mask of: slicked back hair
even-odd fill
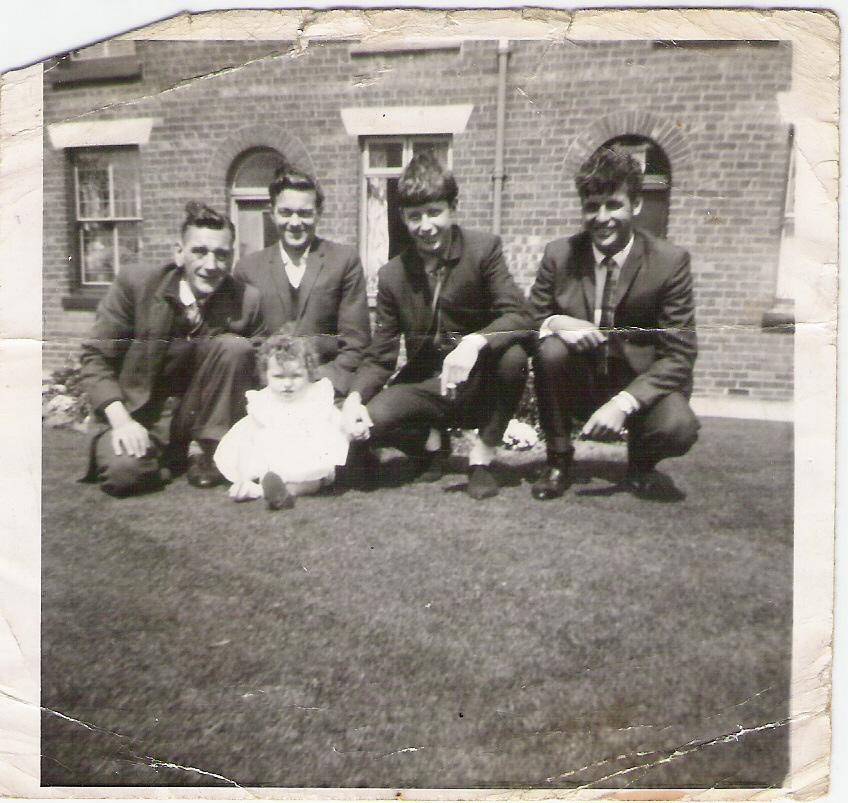
[[[623,184],[632,203],[641,196],[643,176],[641,167],[628,151],[618,146],[601,146],[587,159],[578,171],[575,181],[576,188],[581,199],[594,195],[609,195],[615,193]]]
[[[186,215],[181,227],[181,234],[185,235],[186,230],[191,227],[218,230],[229,229],[231,235],[235,238],[235,229],[231,220],[226,216],[219,213],[206,204],[196,201],[189,201],[185,207]]]
[[[292,166],[283,166],[276,171],[268,189],[271,206],[275,205],[277,198],[284,190],[289,189],[300,191],[314,191],[316,200],[316,211],[321,212],[324,201],[324,194],[316,178],[309,173]]]
[[[401,208],[416,206],[436,201],[447,201],[451,207],[455,206],[458,195],[458,186],[452,173],[444,168],[436,156],[431,151],[424,151],[412,158],[400,176],[398,182],[398,201]]]
[[[296,326],[292,321],[281,327],[278,331],[263,342],[257,354],[257,362],[260,378],[264,384],[269,361],[273,357],[278,365],[293,362],[301,364],[305,369],[310,382],[318,381],[318,376],[319,359],[316,338],[312,336],[298,336],[294,334]]]

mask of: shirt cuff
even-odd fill
[[[539,339],[549,336],[555,333],[550,329],[550,323],[556,315],[552,315],[545,319],[541,325],[539,332]]]
[[[469,342],[474,344],[478,351],[482,350],[487,345],[488,341],[484,335],[477,333],[473,333],[462,337],[461,343]]]
[[[630,393],[625,390],[622,390],[612,399],[620,409],[628,416],[638,412],[640,408],[640,404]]]

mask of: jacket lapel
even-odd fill
[[[175,268],[165,272],[159,285],[155,291],[151,305],[147,337],[148,375],[151,379],[157,375],[160,365],[166,354],[172,337],[175,315],[175,309],[174,302],[168,298],[178,299],[178,289],[181,273],[179,269]]]
[[[308,255],[305,271],[300,285],[298,297],[298,320],[302,315],[308,298],[317,278],[317,277],[324,265],[325,257],[323,242],[316,238]]]
[[[268,274],[272,277],[277,296],[279,300],[284,313],[284,319],[288,321],[293,320],[294,318],[288,280],[284,268],[280,251],[280,244],[278,243],[266,249]]]
[[[613,307],[616,308],[627,293],[642,265],[644,252],[644,242],[642,237],[636,231],[633,245],[623,266],[622,266],[613,296]]]
[[[592,321],[594,317],[596,284],[595,280],[594,257],[591,245],[591,240],[588,236],[582,239],[580,248],[575,251],[574,257],[577,261],[577,268],[580,274],[586,312],[585,320]]]

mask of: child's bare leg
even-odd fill
[[[322,488],[322,479],[305,481],[289,482],[285,483],[287,489],[292,496],[303,496],[315,494]]]

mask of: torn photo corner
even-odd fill
[[[0,309],[4,462],[0,598],[0,791],[23,798],[514,799],[809,800],[827,793],[830,765],[835,499],[839,27],[832,12],[748,9],[236,10],[176,16],[0,76]],[[224,486],[205,488],[176,470],[164,488],[122,499],[78,480],[99,453],[88,437],[106,405],[145,381],[144,367],[115,393],[122,359],[157,366],[180,359],[168,345],[195,332],[155,327],[184,302],[185,288],[142,301],[139,276],[171,264],[203,301],[203,281],[240,283],[259,253],[272,255],[289,312],[320,303],[348,310],[331,276],[339,252],[360,266],[374,344],[388,320],[406,327],[417,291],[446,317],[466,314],[469,286],[483,308],[498,291],[484,274],[412,285],[396,320],[389,317],[393,271],[422,240],[399,203],[405,169],[424,152],[453,174],[459,194],[449,205],[453,249],[498,241],[509,276],[545,327],[583,301],[598,328],[610,303],[634,312],[609,334],[613,366],[629,366],[622,438],[576,441],[567,488],[557,486],[551,386],[535,333],[526,350],[538,353],[494,459],[495,496],[478,500],[469,490],[483,439],[462,426],[444,422],[437,481],[414,482],[414,464],[399,449],[374,449],[371,486],[346,483],[344,470],[273,512],[261,500],[233,505]],[[677,494],[657,503],[632,482],[637,443],[648,442],[655,400],[675,395],[697,417],[696,438],[660,467]],[[574,180],[603,146],[638,166],[638,189],[616,201],[615,185],[592,208]],[[190,250],[181,228],[189,201],[199,201],[233,222]],[[280,208],[268,187],[283,166],[313,175],[322,189],[293,190],[299,203]],[[158,374],[151,392],[183,398],[189,385],[174,372]],[[106,378],[94,397],[90,370],[79,370],[84,340]],[[604,243],[624,231],[621,265],[602,267]],[[616,270],[618,299],[603,299],[602,270]],[[588,398],[591,389],[573,372],[565,385]],[[319,333],[343,351],[344,336],[324,328]],[[605,363],[591,386],[619,375]],[[236,279],[215,274],[232,259]],[[638,381],[653,370],[650,397]],[[204,434],[187,457],[203,456]],[[694,320],[679,313],[694,297]]]

